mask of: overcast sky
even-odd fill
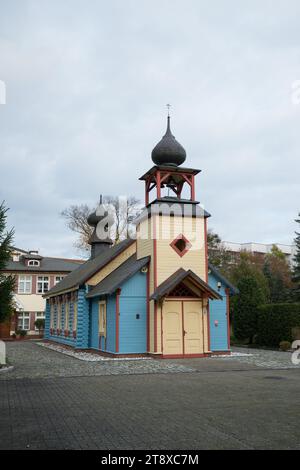
[[[0,0],[0,80],[4,81],[7,89],[6,104],[0,106],[0,200],[5,200],[9,208],[9,223],[16,229],[15,246],[26,249],[39,249],[44,255],[78,256],[73,244],[75,238],[66,227],[59,213],[71,204],[95,204],[100,194],[133,195],[143,199],[143,184],[137,178],[152,166],[151,150],[164,134],[166,125],[166,103],[172,103],[172,132],[187,151],[186,166],[203,169],[197,180],[197,197],[210,213],[209,226],[220,234],[222,239],[236,242],[291,243],[296,225],[293,221],[300,209],[300,161],[299,156],[300,105],[292,94],[292,87],[300,78],[300,0],[242,0],[148,0]]]

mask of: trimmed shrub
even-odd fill
[[[254,335],[257,333],[257,307],[267,301],[264,290],[259,281],[254,274],[252,275],[249,274],[238,281],[237,286],[239,290],[239,294],[233,298],[232,304],[233,308],[233,326],[234,336],[239,340],[244,340],[252,344]]]
[[[276,347],[283,341],[293,342],[293,333],[295,329],[300,327],[300,303],[281,303],[279,304],[272,304],[262,305],[258,307],[257,312],[258,339],[258,343],[265,346]]]

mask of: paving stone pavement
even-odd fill
[[[233,348],[233,351],[245,354],[248,356],[235,356],[234,360],[247,365],[273,369],[299,369],[300,367],[299,365],[294,365],[291,360],[292,354],[289,352],[266,350],[250,348]],[[219,360],[230,361],[234,358],[226,357],[220,357]]]
[[[132,361],[114,361],[92,362],[85,362],[38,345],[32,341],[21,341],[17,342],[7,342],[7,355],[9,363],[14,365],[14,370],[0,375],[0,380],[7,380],[17,378],[29,378],[86,376],[107,375],[130,374],[174,373],[192,372],[194,369],[183,364],[177,364],[171,361],[164,361],[151,359]]]
[[[246,364],[234,359],[205,359],[181,361],[134,361],[119,363],[114,362],[90,364],[40,347],[31,342],[8,344],[8,353],[10,361],[14,360],[14,371],[0,375],[0,449],[156,449],[300,449],[300,368],[280,370],[260,367],[255,364]],[[137,371],[128,372],[127,367],[137,367]],[[115,371],[109,374],[107,367]]]

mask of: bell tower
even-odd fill
[[[156,145],[152,151],[152,159],[155,165],[144,175],[139,179],[145,181],[145,205],[147,206],[150,201],[150,192],[155,188],[156,199],[160,200],[162,196],[162,189],[167,188],[172,191],[176,198],[180,200],[184,185],[189,186],[190,192],[190,201],[195,201],[195,176],[201,171],[193,169],[178,167],[186,160],[186,153],[184,148],[177,142],[170,129],[170,117],[168,114],[167,121],[167,130],[160,142]]]
[[[210,216],[199,204],[195,197],[195,178],[201,170],[180,166],[186,161],[186,152],[182,145],[177,141],[171,131],[170,116],[168,115],[166,133],[152,151],[152,160],[155,165],[140,178],[145,183],[145,208],[137,222],[137,258],[149,256],[151,260],[148,274],[149,326],[148,350],[153,353],[163,354],[163,325],[162,304],[165,300],[155,297],[161,288],[171,280],[180,271],[183,276],[185,272],[192,272],[199,279],[206,283],[208,278],[208,270],[206,228],[206,219]],[[193,292],[186,286],[180,285],[176,292]],[[208,334],[203,334],[205,338],[203,348],[209,350]],[[186,198],[182,196],[184,192],[189,194]]]

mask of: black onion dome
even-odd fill
[[[95,227],[98,223],[103,217],[96,214],[96,211],[95,211],[89,215],[87,219],[88,224]]]
[[[179,166],[185,161],[186,157],[186,152],[180,143],[177,142],[170,129],[170,117],[168,116],[167,130],[161,141],[156,145],[152,151],[152,158],[153,162],[157,165],[164,165]]]

